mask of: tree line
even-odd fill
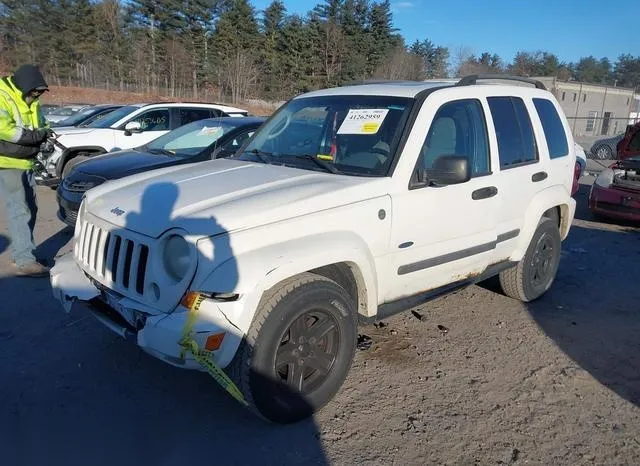
[[[517,74],[523,76],[548,76],[629,87],[640,87],[640,56],[621,55],[614,64],[606,58],[585,57],[574,63],[563,63],[551,52],[519,52],[511,63],[505,63],[498,55],[487,52],[477,55],[463,47],[453,51],[433,43],[427,38],[408,43],[394,26],[390,0],[324,0],[304,15],[289,14],[282,0],[274,0],[264,11],[258,12],[248,0],[24,0],[0,0],[0,69],[7,71],[24,62],[39,63],[52,83],[163,94],[180,98],[224,97],[236,102],[249,98],[284,100],[305,91],[371,78],[420,80],[486,72]]]

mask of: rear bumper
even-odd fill
[[[640,192],[635,193],[630,191],[625,191],[613,188],[604,188],[594,183],[591,188],[589,199],[589,207],[592,212],[610,218],[635,222],[640,222]]]
[[[179,344],[187,321],[188,311],[180,305],[172,313],[166,314],[146,308],[124,297],[115,297],[100,290],[90,281],[76,263],[71,253],[58,259],[50,274],[51,284],[54,296],[68,313],[91,314],[106,327],[124,339],[133,342],[147,353],[174,366],[188,369],[205,370],[187,353],[183,359],[180,355],[182,348]],[[231,362],[242,340],[241,332],[227,320],[217,303],[208,302],[201,304],[201,309],[193,327],[193,337],[202,349],[208,336],[222,333],[226,334],[219,349],[211,353],[217,365],[224,368]]]

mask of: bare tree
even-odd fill
[[[341,53],[344,41],[340,27],[333,22],[327,22],[320,27],[323,34],[322,48],[323,58],[323,69],[326,79],[326,84],[328,85],[332,84],[334,77],[340,72],[342,64],[341,61]]]
[[[451,65],[451,76],[457,77],[461,76],[461,69],[466,62],[473,56],[472,49],[467,46],[460,46],[456,48],[452,56]]]
[[[249,51],[237,50],[232,56],[228,58],[221,64],[220,69],[224,83],[231,93],[232,103],[237,103],[247,98],[250,89],[256,82],[259,75],[259,71],[256,60]]]
[[[417,55],[407,52],[403,46],[399,46],[390,50],[374,74],[377,79],[400,80],[424,80],[424,73],[422,59]]]
[[[118,86],[120,91],[124,91],[124,84],[125,80],[124,65],[120,55],[120,47],[123,37],[122,22],[123,10],[120,0],[104,0],[95,4],[95,14],[99,24],[104,24],[108,32],[108,40],[112,43],[112,48],[109,53],[113,58],[118,79]]]

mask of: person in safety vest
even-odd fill
[[[22,66],[11,76],[0,78],[0,202],[4,203],[9,233],[11,237],[11,247],[16,276],[38,277],[48,275],[48,268],[36,260],[34,238],[33,233],[37,211],[35,182],[33,170],[34,159],[40,149],[41,144],[52,133],[40,109],[39,97],[48,90],[48,85],[37,66],[28,64]]]

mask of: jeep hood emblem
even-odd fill
[[[124,214],[126,212],[118,207],[116,207],[112,209],[111,208],[110,212],[118,216],[120,216]]]

